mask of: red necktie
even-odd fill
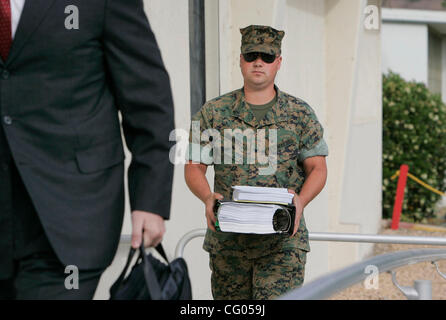
[[[12,36],[11,15],[11,11],[10,0],[0,0],[0,55],[5,62],[7,58],[10,50],[12,42]]]

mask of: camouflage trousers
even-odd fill
[[[220,255],[210,254],[211,283],[212,293],[215,300],[267,300],[276,298],[295,288],[299,287],[303,284],[307,251],[299,249],[295,249],[291,251],[280,252],[252,259],[248,259],[245,254],[241,253],[234,255]]]

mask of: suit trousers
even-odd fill
[[[78,270],[74,267],[65,267],[57,257],[46,235],[30,197],[25,187],[18,171],[12,159],[2,156],[0,167],[0,240],[1,257],[0,262],[0,299],[92,299],[99,281],[104,269],[92,270]]]

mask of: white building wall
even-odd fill
[[[405,79],[409,81],[414,80],[428,84],[428,28],[426,24],[413,24],[407,23],[385,22],[382,26],[382,72],[387,73],[389,69],[399,74]]]
[[[382,79],[380,67],[381,63],[381,55],[376,53],[381,51],[380,30],[359,29],[357,55],[354,80],[351,111],[350,131],[348,138],[344,171],[344,178],[342,192],[340,223],[358,225],[358,232],[362,234],[375,234],[381,225],[379,217],[382,209],[382,197],[381,192],[382,176]],[[373,244],[356,245],[358,257],[362,258],[371,253]]]
[[[326,94],[327,126],[330,133],[328,140],[332,152],[328,159],[329,167],[329,181],[327,185],[328,197],[328,206],[330,210],[330,222],[328,231],[344,233],[366,233],[375,234],[378,230],[381,217],[381,130],[382,126],[381,113],[380,30],[368,30],[364,29],[365,5],[377,5],[377,1],[328,1],[326,16]],[[361,259],[370,252],[372,246],[368,244],[344,243],[330,242],[328,246],[329,256],[329,270],[338,269]]]

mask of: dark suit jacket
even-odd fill
[[[168,157],[170,147],[169,134],[173,127],[173,107],[170,84],[157,44],[144,12],[142,0],[28,0],[25,4],[8,59],[0,62],[0,98],[1,120],[13,157],[52,246],[63,263],[76,265],[79,269],[107,267],[111,262],[119,242],[124,209],[124,156],[118,109],[122,115],[122,125],[126,143],[132,154],[132,160],[128,174],[129,193],[131,209],[149,211],[169,218],[173,169]],[[66,29],[65,20],[71,15],[64,10],[71,4],[79,9],[79,29]]]

